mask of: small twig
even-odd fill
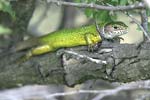
[[[145,31],[148,33],[148,18],[146,12],[146,10],[141,10],[140,12],[141,20],[141,24]],[[145,41],[145,37],[144,35],[144,39]]]
[[[96,59],[89,57],[90,56],[80,54],[73,51],[65,50],[63,50],[63,52],[69,54],[74,55],[80,58],[83,58],[95,63],[100,64],[106,65],[108,63],[106,61],[98,59]]]
[[[146,32],[148,32],[148,17],[146,13],[146,10],[141,10],[140,13],[141,19],[141,23]]]
[[[120,91],[133,90],[139,90],[139,89],[143,90],[147,89],[146,90],[150,89],[150,80],[145,80],[147,81],[141,81],[133,82],[121,85],[113,89],[98,90],[77,90],[69,92],[55,93],[51,94],[46,97],[47,98],[49,99],[53,97],[57,97],[71,95],[85,93],[98,94],[100,94],[91,100],[100,100],[105,97],[107,96],[114,95],[120,92]]]
[[[117,87],[118,88],[107,90],[102,90],[101,93],[100,92],[98,96],[97,96],[93,99],[91,100],[100,100],[107,96],[114,95],[120,92],[120,91],[133,90],[146,89],[146,90],[150,89],[150,80],[145,80],[147,81],[142,81],[132,82],[125,84],[122,85]]]
[[[145,4],[141,2],[137,4],[135,4],[124,6],[112,6],[114,7],[108,6],[99,5],[92,3],[88,3],[90,4],[84,3],[80,3],[68,2],[57,0],[47,0],[48,3],[54,3],[58,5],[72,6],[77,7],[84,8],[88,8],[101,10],[116,11],[121,11],[125,10],[125,11],[133,9],[144,9],[145,8]]]
[[[95,24],[97,32],[99,33],[102,39],[104,39],[104,34],[105,34],[104,30],[104,26],[100,27],[99,26],[96,20],[95,23]]]
[[[149,93],[147,94],[142,95],[139,97],[138,95],[137,99],[134,100],[146,100],[146,98],[150,98],[150,94]]]
[[[143,32],[146,37],[147,37],[148,41],[150,41],[150,38],[147,32],[146,31],[137,19],[134,18],[131,14],[127,13],[126,14],[136,23]]]

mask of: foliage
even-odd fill
[[[13,18],[11,19],[15,20],[15,13],[12,9],[10,2],[11,1],[5,0],[0,0],[0,11],[5,12],[3,13],[7,13]],[[5,27],[1,25],[0,26],[0,36],[2,34],[6,34],[11,32],[11,30],[10,29]]]
[[[10,15],[11,15],[12,18],[15,19],[15,13],[12,9],[10,2],[11,1],[5,0],[0,0],[0,11],[2,11],[8,13]]]
[[[108,11],[99,10],[93,9],[85,8],[85,12],[86,16],[94,19],[102,23],[102,24],[107,22],[116,20],[117,19],[117,15],[116,12]],[[82,3],[92,3],[102,5],[108,6],[106,5],[111,6],[124,6],[137,3],[143,1],[141,0],[75,0],[75,2]],[[147,16],[150,16],[150,9],[148,8],[146,8]],[[135,10],[133,11],[129,11],[130,13],[134,13],[134,14],[139,12],[139,10]],[[148,22],[148,29],[149,29],[148,31],[150,32],[150,22]],[[136,28],[139,30],[140,30],[140,28]]]
[[[0,35],[4,34],[8,34],[12,32],[11,29],[5,27],[1,25],[0,26]]]
[[[89,18],[93,18],[103,23],[114,20],[116,20],[117,16],[118,15],[114,12],[109,11],[95,10],[86,8],[85,11],[86,16],[91,17]],[[135,3],[140,1],[142,0],[75,0],[75,2],[82,3],[80,2],[85,3],[92,3],[102,5],[117,6],[123,6]],[[148,9],[147,12],[148,13],[150,13]]]

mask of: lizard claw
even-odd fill
[[[93,52],[93,48],[92,45],[88,45],[88,50],[89,52]]]
[[[89,52],[93,52],[98,49],[98,44],[90,44],[92,45],[88,45],[88,50]]]
[[[117,37],[117,38],[119,41],[122,40],[124,41],[124,38],[120,37]]]

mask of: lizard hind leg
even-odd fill
[[[48,45],[41,45],[43,46],[39,46],[35,48],[34,48],[29,51],[16,62],[18,63],[22,63],[26,61],[32,57],[33,56],[40,55],[48,52],[53,51],[53,48]]]

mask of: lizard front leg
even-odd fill
[[[85,39],[88,46],[88,51],[92,51],[93,52],[95,47],[97,43],[97,36],[94,34],[90,33],[86,33],[85,35]]]

